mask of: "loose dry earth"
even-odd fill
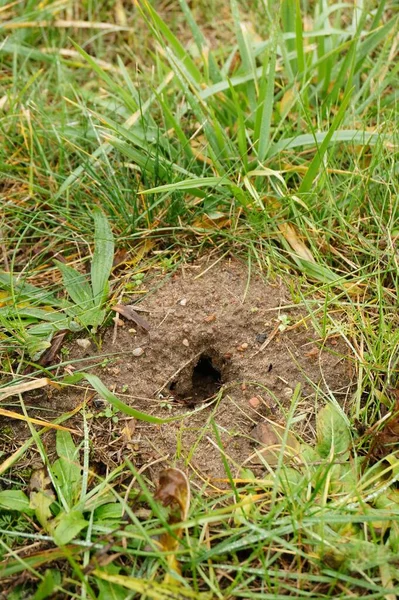
[[[100,349],[93,344],[85,351],[73,340],[69,356],[74,368],[93,372],[125,402],[146,413],[161,417],[180,416],[180,420],[160,426],[119,416],[118,420],[102,417],[104,407],[96,396],[84,386],[61,392],[46,392],[46,396],[27,403],[36,406],[35,416],[50,418],[71,410],[86,399],[88,403],[90,437],[92,444],[92,464],[103,474],[120,463],[126,455],[152,479],[167,465],[182,466],[197,484],[202,480],[221,487],[226,476],[222,460],[223,452],[235,476],[243,464],[259,473],[263,467],[255,453],[254,427],[268,419],[284,424],[296,386],[301,384],[301,395],[295,410],[296,428],[307,440],[314,437],[313,423],[316,408],[325,402],[325,394],[333,395],[344,406],[350,391],[350,366],[345,345],[339,338],[317,339],[308,315],[294,305],[287,289],[280,281],[266,282],[260,273],[252,273],[249,279],[246,264],[230,259],[213,264],[205,260],[183,268],[142,300],[138,306],[148,312],[139,312],[150,324],[149,332],[121,317],[119,326],[105,330]],[[28,429],[24,423],[17,426],[18,442]],[[212,422],[217,425],[223,449],[218,446]],[[54,435],[50,433],[44,439],[51,453]],[[82,427],[82,419],[79,415],[67,424]],[[275,331],[282,322],[286,325],[285,331]],[[270,340],[263,350],[265,340]]]

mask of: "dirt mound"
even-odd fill
[[[266,418],[283,423],[297,384],[301,383],[301,398],[296,409],[297,426],[303,434],[312,437],[312,418],[319,403],[324,403],[325,394],[333,394],[340,404],[344,402],[350,385],[349,368],[344,346],[339,339],[318,340],[306,313],[295,306],[286,287],[279,282],[265,282],[260,273],[249,273],[244,264],[236,260],[227,260],[212,266],[206,262],[183,268],[179,273],[168,279],[138,305],[150,326],[149,332],[127,320],[115,330],[105,331],[100,349],[91,348],[84,350],[75,342],[71,345],[69,357],[75,368],[87,370],[92,357],[98,365],[92,371],[125,402],[144,412],[164,418],[177,415],[185,418],[168,424],[152,425],[144,422],[130,423],[132,435],[127,450],[123,429],[127,425],[123,416],[118,421],[97,416],[105,410],[95,397],[89,409],[93,415],[89,421],[96,462],[111,467],[119,463],[122,455],[128,454],[137,466],[157,471],[168,464],[179,465],[199,479],[226,478],[222,453],[235,474],[254,452],[253,428]],[[72,409],[83,399],[83,393],[70,390],[53,396],[46,407],[63,411]],[[219,433],[221,448],[215,434],[215,424]],[[245,465],[259,469],[250,461]]]

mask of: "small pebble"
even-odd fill
[[[127,331],[132,334],[138,333],[137,332],[137,330],[135,328],[131,328]]]
[[[180,300],[179,304],[182,306],[186,306],[187,302],[187,299],[186,298],[182,298],[184,299]]]
[[[216,314],[213,314],[209,315],[204,318],[204,322],[208,323],[212,322],[216,320]]]
[[[256,336],[256,342],[260,344],[262,344],[266,341],[267,337],[267,333],[258,333]]]
[[[189,343],[188,338],[187,340],[186,338],[182,340],[184,341],[182,342],[184,346],[189,347]]]
[[[95,408],[99,409],[105,407],[107,403],[106,402],[104,399],[97,397],[96,396],[93,400],[93,405],[94,403]]]
[[[113,317],[113,320],[116,325],[116,326],[120,327],[124,327],[125,326],[125,322],[117,316]]]
[[[144,352],[144,349],[140,347],[136,347],[132,352],[133,356],[137,357],[141,356]]]
[[[255,397],[250,398],[248,402],[249,402],[249,404],[252,408],[257,409],[260,405],[261,402],[259,398],[255,396]]]
[[[293,390],[291,388],[287,387],[283,389],[283,392],[284,396],[289,399],[293,396]]]
[[[248,343],[243,343],[237,347],[237,350],[240,352],[244,352],[248,347]]]
[[[80,338],[76,340],[77,345],[83,349],[86,350],[91,347],[91,341],[88,339],[84,338]]]
[[[317,358],[319,354],[319,349],[316,347],[313,348],[307,352],[305,352],[305,357],[313,358]]]

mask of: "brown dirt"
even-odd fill
[[[99,350],[85,351],[74,342],[70,345],[70,357],[75,368],[88,370],[88,354],[100,363],[105,355],[113,354],[110,360],[91,370],[125,402],[144,412],[161,417],[182,416],[182,420],[162,425],[153,425],[140,421],[130,428],[130,442],[122,431],[127,422],[123,414],[117,423],[108,418],[98,418],[99,404],[95,398],[88,407],[93,416],[89,419],[90,435],[93,446],[93,463],[104,470],[120,464],[123,456],[129,456],[138,467],[148,468],[151,477],[167,465],[181,466],[194,476],[195,481],[227,478],[211,421],[217,425],[225,456],[235,476],[243,463],[255,470],[261,468],[247,459],[254,453],[253,428],[266,418],[283,423],[297,384],[301,383],[301,397],[295,411],[298,430],[308,439],[313,437],[313,419],[318,403],[324,403],[325,393],[332,394],[343,405],[350,388],[349,364],[343,343],[335,338],[323,342],[317,338],[306,313],[294,306],[289,292],[281,282],[266,283],[260,273],[248,275],[246,266],[237,260],[225,260],[208,269],[212,264],[204,261],[184,268],[177,274],[166,279],[156,291],[146,296],[139,306],[151,327],[149,333],[129,322],[117,327],[117,337],[113,344],[114,328],[106,330]],[[41,418],[55,416],[49,410],[61,413],[74,408],[86,396],[82,390],[69,389],[61,393],[53,393],[42,404]],[[288,315],[288,329],[277,333],[268,346],[260,352],[259,333],[269,336],[279,322],[278,315]],[[141,347],[145,352],[137,358],[131,352]],[[216,399],[204,403],[205,399],[216,394]],[[79,416],[74,425],[82,424]]]

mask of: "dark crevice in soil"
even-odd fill
[[[222,384],[222,380],[221,371],[214,366],[212,362],[212,358],[206,354],[202,354],[199,359],[193,370],[192,377],[192,396],[195,403],[204,401],[213,396],[218,392]]]
[[[206,401],[216,395],[224,382],[222,375],[222,371],[218,364],[220,362],[215,355],[214,351],[203,352],[195,363],[189,368],[189,372],[182,372],[179,378],[171,382],[169,389],[175,399],[184,403],[189,406],[193,406]]]

